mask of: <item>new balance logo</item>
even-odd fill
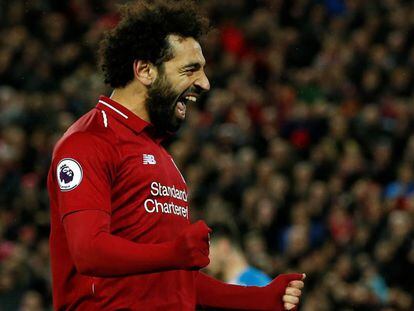
[[[148,164],[152,165],[156,164],[156,161],[154,155],[148,154],[143,154],[143,163],[144,165],[148,165]]]

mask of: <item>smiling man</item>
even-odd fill
[[[100,50],[105,81],[114,89],[110,98],[101,96],[96,107],[82,117],[71,126],[55,146],[48,181],[51,210],[51,234],[50,239],[54,310],[195,310],[196,306],[244,310],[292,310],[298,303],[303,285],[302,274],[288,274],[279,276],[265,287],[248,287],[224,284],[198,271],[209,264],[209,236],[211,231],[203,221],[190,224],[187,183],[161,143],[164,138],[177,130],[185,119],[187,105],[196,104],[201,93],[209,90],[210,86],[204,71],[205,61],[198,39],[205,33],[205,21],[190,1],[159,1],[131,3],[124,8],[123,18],[117,27],[107,34],[102,43]]]

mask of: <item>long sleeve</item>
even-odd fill
[[[81,274],[104,277],[111,277],[134,274],[155,272],[179,268],[178,256],[174,252],[173,242],[169,242],[157,244],[140,244],[109,234],[110,215],[105,212],[98,210],[85,210],[66,215],[63,220],[65,230],[69,248],[76,267]]]
[[[260,311],[269,310],[280,311],[284,310],[282,298],[286,288],[290,281],[302,279],[302,274],[287,274],[281,275],[276,278],[268,285],[264,287],[231,285],[217,280],[199,271],[196,281],[197,303],[201,307],[213,308]]]

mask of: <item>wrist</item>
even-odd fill
[[[165,258],[167,258],[169,262],[170,267],[173,269],[183,269],[183,263],[182,256],[180,256],[180,253],[178,249],[176,241],[171,241],[160,244],[163,249],[163,251],[165,254]]]

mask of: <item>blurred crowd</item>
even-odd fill
[[[210,17],[213,29],[201,44],[208,63],[206,68],[212,87],[199,106],[190,106],[186,126],[167,144],[190,187],[192,218],[204,218],[209,225],[224,224],[240,236],[245,254],[251,264],[272,276],[289,271],[305,272],[308,278],[301,311],[353,310],[414,311],[414,61],[414,2],[407,0],[360,1],[356,0],[204,0],[199,7]],[[103,84],[96,57],[98,44],[103,32],[118,22],[116,6],[123,1],[73,0],[0,1],[0,310],[38,311],[51,309],[51,292],[48,243],[49,225],[48,201],[45,184],[53,145],[73,121],[95,105],[100,94],[110,95],[110,90]]]

